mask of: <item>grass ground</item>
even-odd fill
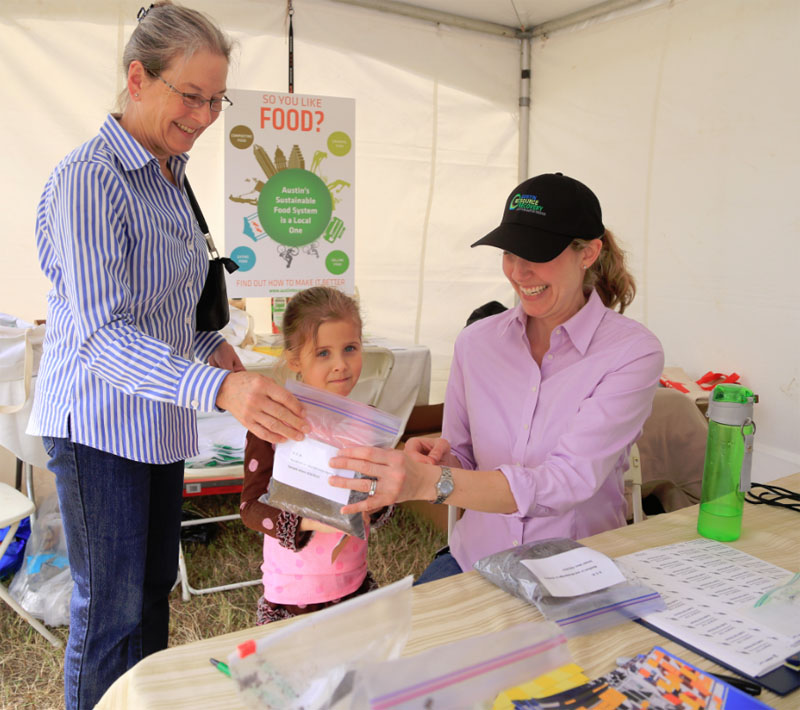
[[[18,710],[58,710],[64,707],[62,686],[63,648],[55,649],[7,606],[0,602],[0,708]],[[261,592],[260,585],[246,588],[193,597],[187,602],[182,601],[179,587],[172,590],[171,601],[170,645],[178,645],[254,626],[256,604]],[[432,558],[434,552],[445,543],[445,536],[424,519],[401,507],[388,524],[371,535],[369,567],[378,584],[385,585],[410,574],[418,576]],[[259,577],[262,550],[260,536],[236,521],[216,525],[217,533],[208,544],[188,543],[184,545],[191,584],[196,588]],[[184,506],[207,517],[235,512],[238,508],[238,494],[193,499]],[[62,627],[53,630],[56,635],[66,641],[68,628]]]

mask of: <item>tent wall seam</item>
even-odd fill
[[[417,308],[415,320],[414,339],[414,344],[420,344],[421,321],[424,296],[424,277],[430,217],[433,203],[438,144],[438,79],[434,78],[433,85],[433,97],[431,151],[431,163],[428,195],[422,232],[422,238],[420,246],[420,253],[418,277],[418,285]]]
[[[659,58],[653,95],[647,163],[646,183],[645,188],[643,236],[642,245],[642,281],[647,284],[650,261],[651,220],[653,200],[653,187],[656,152],[657,129],[660,112],[663,78],[668,46],[670,45],[671,27],[670,18],[668,14]],[[639,290],[642,294],[642,321],[644,325],[649,325],[649,288]]]

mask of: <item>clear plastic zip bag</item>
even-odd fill
[[[572,662],[565,636],[554,623],[526,622],[506,629],[463,639],[429,649],[415,655],[367,664],[357,671],[350,710],[418,710],[422,708],[467,709],[490,709],[498,693]]]
[[[666,608],[664,601],[657,592],[620,570],[626,581],[575,596],[552,596],[535,573],[525,562],[529,560],[539,560],[584,547],[581,543],[565,538],[555,538],[524,544],[483,558],[475,563],[474,568],[484,577],[505,591],[536,606],[547,619],[557,623],[567,637],[579,636],[635,619]]]
[[[238,686],[242,702],[246,707],[261,710],[346,710],[367,707],[352,704],[353,685],[358,671],[364,665],[397,658],[406,644],[411,628],[411,575],[402,580],[319,611],[302,616],[270,633],[271,623],[259,638],[240,644],[227,660],[231,673]]]
[[[360,513],[344,515],[340,512],[341,506],[365,500],[367,493],[332,487],[327,483],[328,475],[363,477],[360,473],[329,468],[328,462],[340,448],[356,446],[392,447],[402,431],[403,421],[396,416],[351,399],[290,380],[285,387],[305,406],[306,418],[311,426],[311,431],[303,441],[287,441],[276,445],[273,472],[267,492],[258,499],[262,502],[283,510],[316,520],[361,539],[366,539],[363,517]]]

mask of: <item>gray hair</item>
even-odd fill
[[[197,50],[206,50],[224,57],[229,62],[233,43],[210,18],[201,12],[174,4],[169,0],[153,3],[146,12],[140,14],[138,25],[134,30],[123,52],[122,64],[126,77],[132,61],[140,61],[150,75],[160,74],[178,56],[189,58]],[[118,100],[123,111],[129,100],[127,91],[123,91]]]

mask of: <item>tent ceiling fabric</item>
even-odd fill
[[[602,2],[595,0],[496,0],[489,2],[482,0],[420,0],[410,3],[393,0],[333,0],[341,3],[354,5],[446,24],[452,24],[468,29],[512,37],[534,36],[640,3],[643,0],[606,0]]]
[[[483,0],[415,0],[412,4],[432,9],[512,27],[529,29],[533,27],[599,4],[597,0],[494,0],[490,3]]]

